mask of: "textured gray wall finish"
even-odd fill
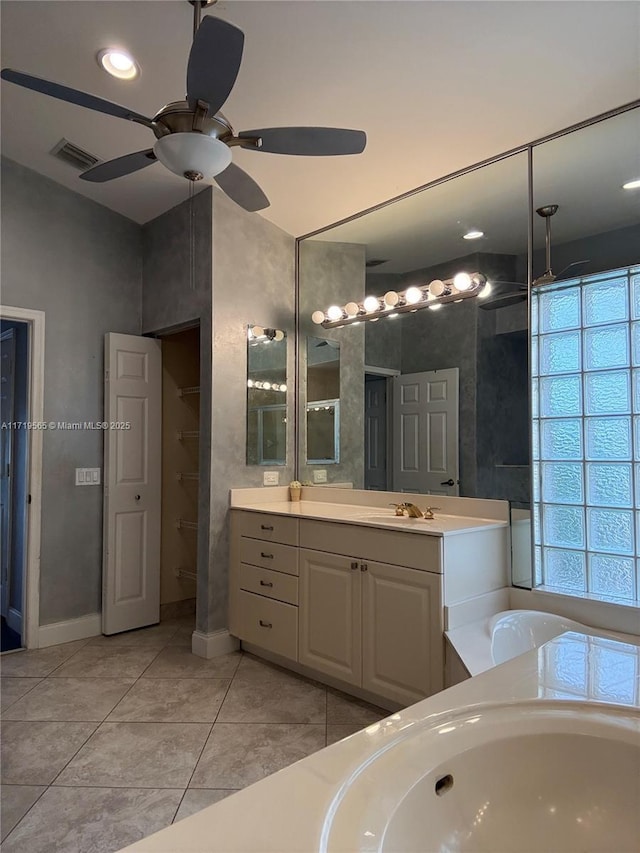
[[[44,421],[101,421],[103,417],[103,345],[106,331],[140,334],[141,260],[140,226],[20,165],[2,159],[2,304],[45,311],[46,319]],[[102,545],[102,488],[75,486],[75,467],[103,467],[103,434],[96,430],[69,431],[55,430],[43,434],[43,465],[40,624],[47,624],[98,612],[101,607]]]

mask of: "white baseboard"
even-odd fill
[[[206,634],[195,630],[192,635],[192,654],[208,659],[222,655],[239,649],[240,645],[239,640],[229,634],[228,630],[224,629]]]
[[[42,648],[100,635],[102,622],[101,613],[94,613],[77,618],[40,626],[38,634],[38,647]]]

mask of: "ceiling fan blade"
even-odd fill
[[[235,202],[246,210],[252,212],[264,209],[269,206],[269,200],[255,181],[239,167],[232,163],[222,172],[214,177],[215,181],[226,194]]]
[[[152,149],[148,149],[119,157],[96,165],[87,170],[80,175],[81,180],[93,182],[104,182],[130,174],[146,167],[157,161]]]
[[[574,262],[568,265],[560,272],[556,278],[558,280],[570,278],[581,273],[581,268],[590,263],[590,260],[582,260],[580,261]]]
[[[216,17],[205,16],[196,33],[189,57],[187,71],[187,98],[190,108],[194,109],[198,101],[205,101],[209,106],[208,115],[215,115],[221,108],[229,96],[238,75],[243,53],[244,35],[240,29]]]
[[[285,127],[283,128],[267,128],[244,131],[239,134],[239,138],[260,138],[261,144],[257,147],[251,146],[251,149],[269,153],[312,156],[330,156],[362,153],[366,145],[366,135],[363,131],[335,128],[313,127]]]
[[[7,68],[2,70],[0,75],[4,80],[58,99],[96,111],[116,117],[137,122],[150,126],[152,120],[130,109],[90,94],[50,81]]]

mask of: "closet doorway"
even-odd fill
[[[197,570],[199,471],[200,404],[200,330],[198,326],[162,336],[162,517],[160,607],[161,619],[195,612]]]

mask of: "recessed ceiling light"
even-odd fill
[[[473,229],[475,230],[470,230],[465,234],[463,235],[463,239],[469,240],[478,239],[484,236],[484,232]]]
[[[640,189],[640,179],[635,179],[624,184],[622,188],[626,190],[636,189]]]
[[[139,73],[139,66],[131,56],[123,50],[112,48],[108,48],[100,51],[97,56],[100,66],[109,74],[119,79],[128,80],[134,79]]]

